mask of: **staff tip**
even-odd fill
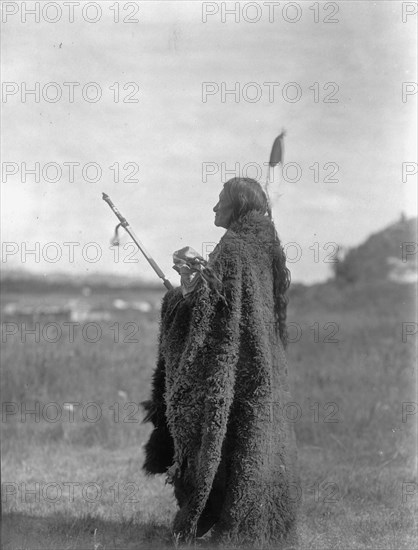
[[[109,197],[108,196],[106,193],[102,192],[102,199],[105,200]]]

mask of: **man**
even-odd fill
[[[283,408],[290,399],[287,381],[287,365],[284,349],[286,342],[286,297],[290,276],[285,264],[285,256],[272,221],[267,197],[258,182],[245,178],[234,178],[226,183],[214,208],[216,225],[228,229],[206,262],[189,247],[174,254],[175,266],[182,276],[182,287],[166,293],[162,306],[158,364],[154,375],[152,400],[145,405],[148,411],[147,419],[154,423],[155,429],[146,447],[145,470],[151,473],[167,472],[180,508],[174,520],[173,532],[187,542],[213,528],[212,539],[240,544],[274,544],[294,541],[297,503],[296,445],[292,426],[283,415]]]

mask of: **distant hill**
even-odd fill
[[[386,280],[401,283],[417,282],[417,261],[418,255],[417,232],[417,218],[406,219],[403,215],[399,221],[372,235],[361,245],[349,249],[339,261],[334,264],[334,273],[336,280],[342,283],[373,282]]]
[[[417,277],[417,219],[406,219],[402,217],[399,221],[372,235],[361,245],[348,249],[334,265],[334,275],[325,282],[309,286],[292,283],[289,293],[289,318],[300,316],[304,311],[317,315],[320,311],[327,312],[327,315],[351,311],[355,316],[359,314],[368,314],[377,320],[383,315],[387,318],[397,311],[402,311],[406,320],[414,320],[416,316],[415,307],[415,297]],[[410,253],[407,257],[406,252]]]
[[[69,290],[75,290],[79,291],[88,288],[93,288],[97,291],[102,291],[120,289],[137,289],[148,290],[161,289],[162,285],[158,281],[152,282],[144,281],[136,277],[116,276],[112,274],[100,273],[94,273],[83,275],[72,275],[65,273],[51,273],[46,275],[33,273],[29,271],[18,269],[2,269],[0,276],[1,288],[3,293],[12,292],[61,292]]]

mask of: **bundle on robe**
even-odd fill
[[[239,544],[272,544],[277,548],[280,541],[292,543],[295,536],[295,521],[299,494],[296,467],[296,448],[292,424],[287,421],[285,405],[291,400],[287,380],[287,362],[275,321],[274,311],[272,262],[277,249],[274,243],[274,228],[268,217],[252,210],[232,224],[210,256],[209,265],[222,283],[222,294],[205,285],[186,299],[179,288],[166,293],[162,304],[158,362],[154,375],[152,397],[146,404],[148,412],[146,420],[152,421],[155,427],[145,448],[146,458],[144,469],[149,473],[168,473],[180,508],[174,520],[173,531],[186,541],[201,535],[213,526],[213,537],[215,541]]]

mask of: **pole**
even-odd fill
[[[103,192],[102,195],[103,200],[108,203],[110,207],[119,220],[121,225],[131,237],[140,250],[156,273],[163,281],[164,286],[169,290],[173,290],[173,287],[169,280],[167,279],[162,271],[158,265],[152,257],[147,251],[141,242],[137,237],[131,228],[127,220],[122,215],[111,200],[107,194]]]

